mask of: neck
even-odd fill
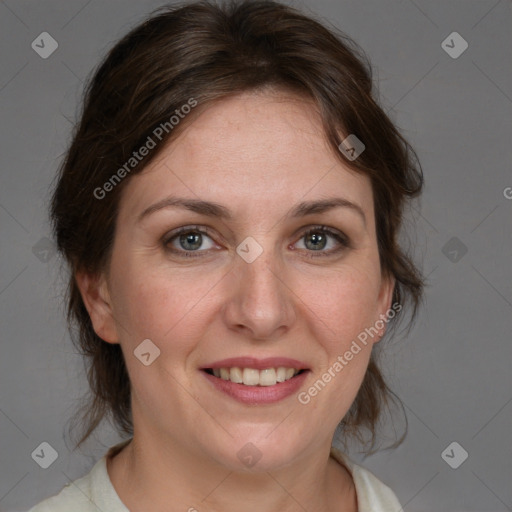
[[[355,488],[350,473],[341,464],[329,457],[330,447],[320,453],[305,457],[286,467],[275,471],[233,472],[211,461],[200,460],[179,446],[165,447],[135,435],[132,441],[117,455],[107,460],[108,472],[113,485],[124,504],[132,511],[151,509],[155,512],[169,512],[169,503],[177,511],[201,512],[205,510],[229,512],[238,512],[242,507],[245,512],[289,512],[322,510],[328,512],[343,510],[347,512],[357,511]]]

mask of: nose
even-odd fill
[[[264,250],[262,254],[250,263],[237,255],[228,285],[230,290],[229,296],[223,309],[224,319],[229,329],[234,330],[252,340],[274,340],[288,331],[292,326],[296,318],[295,297],[286,276],[287,276],[282,260],[278,260],[270,250]]]

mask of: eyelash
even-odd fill
[[[342,233],[322,225],[318,225],[309,228],[300,235],[299,240],[313,233],[320,233],[325,234],[335,239],[340,245],[340,247],[326,251],[312,251],[305,249],[310,253],[317,253],[306,256],[310,258],[334,256],[343,250],[351,247],[349,238]],[[173,240],[186,233],[198,233],[205,235],[212,239],[209,228],[197,226],[185,226],[165,236],[162,240],[163,245],[165,250],[181,257],[191,258],[198,257],[203,257],[208,250],[198,251],[191,251],[171,249],[169,245]]]

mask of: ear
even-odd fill
[[[375,323],[376,327],[379,331],[377,342],[383,337],[386,331],[386,327],[388,320],[391,316],[387,314],[391,309],[393,296],[396,281],[393,275],[383,275],[382,278],[378,299],[378,318],[375,319]],[[394,314],[396,312],[392,310]]]
[[[119,339],[116,325],[112,309],[109,291],[106,278],[103,273],[100,275],[93,275],[89,274],[84,271],[77,271],[75,275],[75,279],[83,300],[85,306],[89,314],[94,330],[98,336],[107,342],[114,344],[119,343]]]

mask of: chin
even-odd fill
[[[290,465],[301,449],[298,442],[294,443],[289,439],[265,439],[266,434],[256,439],[249,436],[244,439],[231,440],[231,442],[222,453],[217,454],[219,462],[230,471],[239,472],[260,472],[275,471]]]

